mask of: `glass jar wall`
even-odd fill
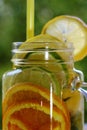
[[[2,99],[3,109],[3,130],[7,130],[12,129],[14,130],[18,128],[22,130],[27,130],[31,129],[33,130],[37,129],[41,130],[45,129],[46,130],[52,130],[56,129],[65,130],[83,130],[84,120],[84,101],[83,96],[76,87],[77,88],[79,87],[77,81],[79,77],[78,73],[73,70],[74,66],[73,59],[73,49],[70,43],[68,47],[66,47],[63,43],[57,42],[41,42],[25,43],[21,43],[17,42],[19,43],[14,43],[14,47],[12,51],[13,52],[13,56],[11,61],[13,62],[13,69],[7,72],[3,75],[3,95]]]

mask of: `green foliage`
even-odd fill
[[[86,0],[47,0],[39,1],[41,0],[36,0],[36,7],[35,14],[36,12],[35,24],[36,25],[35,28],[36,35],[38,32],[39,34],[44,24],[49,20],[56,16],[64,14],[73,15],[79,17],[85,21],[86,23],[87,21],[87,16],[86,12],[87,4]]]
[[[6,66],[6,63],[9,63],[11,56],[11,54],[12,42],[17,41],[25,41],[26,37],[26,0],[0,0],[0,87],[1,85],[1,79],[2,75],[9,67]],[[54,17],[64,14],[73,15],[79,17],[84,20],[87,24],[87,0],[35,0],[35,35],[39,34],[40,33],[42,28],[45,23]],[[76,63],[75,62],[75,67],[78,69],[82,70],[85,76],[85,81],[87,81],[87,61],[87,57],[83,59],[83,60]],[[87,114],[87,109],[85,110]],[[1,96],[0,94],[0,98],[1,100]],[[1,88],[0,90],[1,92]],[[1,107],[1,103],[0,105]],[[87,108],[87,104],[86,107]],[[1,113],[0,115],[1,117]],[[0,125],[1,127],[1,123]],[[87,122],[87,119],[86,120]]]

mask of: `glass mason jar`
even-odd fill
[[[73,54],[73,49],[71,45],[67,47],[60,43],[52,42],[41,42],[27,43],[15,42],[14,44],[13,51],[12,49],[13,56],[11,61],[13,62],[13,69],[7,72],[3,75],[3,87],[2,92],[3,90],[2,104],[3,126],[3,130],[8,130],[12,129],[13,130],[17,129],[24,130],[83,130],[84,120],[84,101],[83,96],[79,90],[80,84],[81,86],[82,79],[79,72],[74,69]]]

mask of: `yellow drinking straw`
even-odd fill
[[[27,30],[26,35],[27,40],[28,39],[34,36],[34,0],[27,0],[27,25],[26,28],[27,26],[26,32]]]

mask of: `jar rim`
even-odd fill
[[[69,51],[73,52],[74,48],[72,44],[73,43],[68,42],[70,43],[66,42],[59,42],[61,41],[55,42],[56,41],[52,42],[47,42],[37,41],[35,42],[13,42],[13,47],[12,52],[17,52],[18,50],[19,54],[21,50],[23,52],[28,51],[32,51],[30,50],[35,51],[33,50],[37,51],[35,50],[39,51],[37,50],[42,51],[46,51],[44,50],[49,51],[56,51],[54,50],[63,51]]]
[[[44,64],[44,63],[48,64],[48,63],[52,64],[57,63],[64,64],[73,63],[73,48],[71,43],[67,44],[59,42],[44,42],[41,41],[37,42],[13,42],[13,47],[12,52],[13,56],[11,60],[13,63],[18,64],[36,64],[37,61],[37,64]]]

